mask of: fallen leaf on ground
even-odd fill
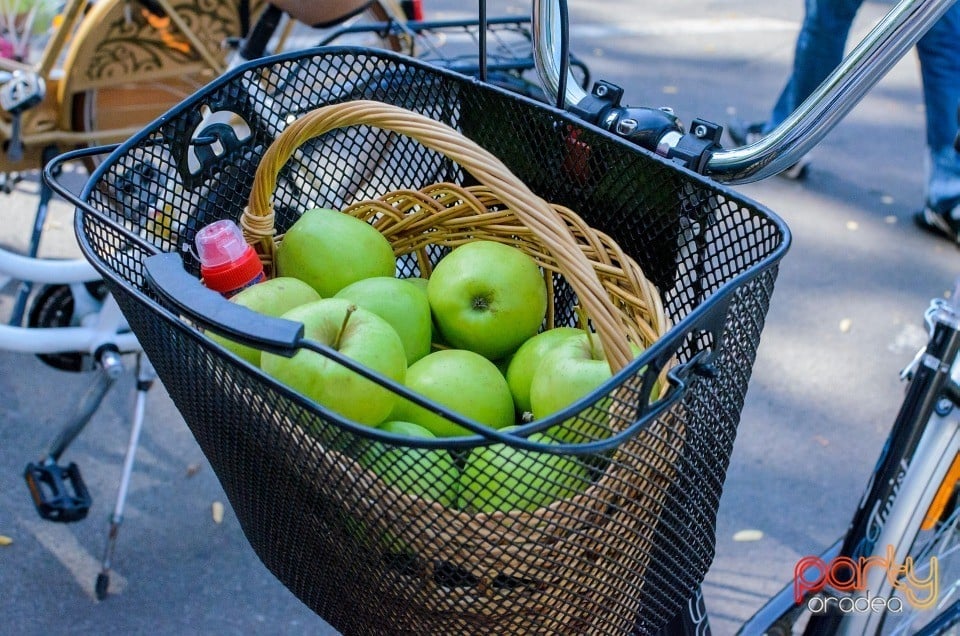
[[[213,521],[217,524],[222,523],[224,515],[224,504],[218,501],[214,501],[212,504],[211,509]]]

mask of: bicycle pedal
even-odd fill
[[[41,102],[45,94],[45,83],[41,77],[35,73],[19,71],[15,71],[9,80],[0,85],[0,108],[14,115],[22,112]]]
[[[27,464],[24,476],[36,508],[41,517],[47,520],[65,523],[80,521],[86,517],[92,503],[92,499],[75,462],[63,467],[51,462]]]

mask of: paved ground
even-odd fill
[[[901,390],[896,375],[923,339],[921,315],[929,299],[948,290],[960,264],[957,249],[915,230],[909,217],[923,198],[923,124],[916,58],[911,52],[815,151],[811,178],[803,184],[776,179],[739,188],[783,216],[794,231],[794,247],[785,260],[755,369],[718,522],[717,557],[704,587],[716,634],[729,634],[790,577],[796,559],[824,548],[843,531],[895,412]],[[65,458],[80,464],[96,501],[89,519],[67,527],[41,521],[31,507],[20,474],[26,462],[40,455],[89,379],[51,370],[30,355],[0,352],[0,533],[14,541],[0,550],[0,633],[323,634],[325,625],[265,571],[248,546],[228,506],[221,524],[213,521],[211,506],[224,498],[218,482],[160,385],[151,391],[128,507],[115,558],[114,594],[105,602],[95,602],[92,591],[132,414],[132,380],[126,376]],[[574,46],[598,76],[624,85],[629,103],[672,106],[685,121],[697,116],[723,122],[733,115],[763,118],[786,75],[802,3],[773,4],[756,0],[678,0],[662,7],[614,0],[595,0],[587,5],[573,4]],[[2,199],[0,245],[22,250],[36,195],[36,181],[28,180]],[[74,254],[68,208],[58,204],[47,227],[42,252],[50,257]],[[889,5],[867,2],[854,32],[862,35]],[[458,13],[458,2],[432,2],[436,17]],[[740,530],[759,530],[760,540],[744,542],[733,539]],[[524,3],[493,4],[495,11],[515,10]],[[9,311],[9,286],[0,297],[0,310]]]

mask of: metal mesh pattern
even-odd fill
[[[649,633],[669,619],[703,579],[713,557],[715,517],[747,385],[787,230],[773,215],[743,197],[542,106],[404,58],[356,49],[330,49],[284,56],[247,67],[192,97],[112,155],[88,185],[76,224],[82,248],[102,273],[173,399],[215,470],[251,544],[267,567],[306,604],[343,633]],[[577,211],[590,225],[612,236],[660,289],[671,321],[683,330],[671,354],[682,368],[709,351],[709,373],[689,374],[682,397],[657,417],[638,416],[634,434],[617,448],[570,456],[519,454],[556,468],[553,474],[529,472],[519,481],[544,508],[484,514],[441,489],[436,466],[450,463],[458,476],[474,448],[487,443],[476,436],[434,450],[388,443],[287,389],[220,348],[162,304],[144,282],[142,258],[158,251],[183,251],[188,270],[198,275],[198,263],[187,250],[197,229],[217,219],[240,217],[259,157],[286,122],[319,105],[358,98],[394,103],[452,125],[502,159],[538,196]],[[302,148],[279,176],[275,200],[277,230],[282,232],[309,206],[342,207],[354,200],[447,180],[465,185],[472,179],[452,162],[398,135],[361,128],[326,135]],[[643,368],[600,397],[569,425],[610,427],[611,412],[632,413],[649,398]],[[573,293],[561,283],[556,292],[558,323],[575,324]],[[400,275],[418,275],[414,261],[400,259]]]

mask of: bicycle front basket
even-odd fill
[[[75,226],[85,255],[101,271],[169,393],[216,472],[251,544],[265,565],[308,606],[344,633],[645,633],[657,631],[696,590],[713,560],[715,519],[748,381],[788,230],[773,214],[748,199],[547,106],[404,57],[361,49],[330,48],[287,54],[245,65],[197,93],[116,150],[93,174],[82,195]],[[369,99],[441,122],[494,155],[537,197],[575,213],[567,218],[610,249],[580,238],[575,241],[599,274],[638,270],[658,292],[664,328],[644,353],[564,418],[608,427],[618,419],[614,441],[551,452],[534,441],[535,423],[511,436],[480,434],[423,443],[378,433],[344,418],[290,389],[203,335],[190,311],[170,305],[147,281],[145,262],[155,254],[179,252],[189,275],[200,277],[190,246],[198,229],[218,219],[243,219],[262,161],[274,142],[312,110]],[[357,211],[373,198],[390,207],[362,218],[383,229],[399,198],[422,202],[396,213],[402,222],[428,204],[439,182],[468,199],[485,181],[445,153],[391,130],[360,123],[301,140],[278,171],[270,195],[272,228],[281,235],[310,207]],[[537,504],[519,510],[470,507],[459,497],[432,497],[381,478],[370,466],[413,456],[435,458],[413,478],[434,478],[438,453],[463,476],[470,455],[485,446],[552,465],[560,478],[530,477],[503,498],[516,503],[522,489],[538,491]],[[400,277],[425,275],[454,243],[439,243],[409,248],[394,240]],[[557,273],[549,275],[553,325],[576,325],[579,286]],[[504,215],[494,231],[522,244],[529,228],[509,225],[510,204],[497,198],[480,212]],[[608,285],[608,301],[622,314],[641,302]],[[575,472],[582,486],[545,500],[548,482],[566,484]],[[672,368],[667,397],[649,406],[653,386]],[[456,218],[462,240],[474,240],[482,230]]]

